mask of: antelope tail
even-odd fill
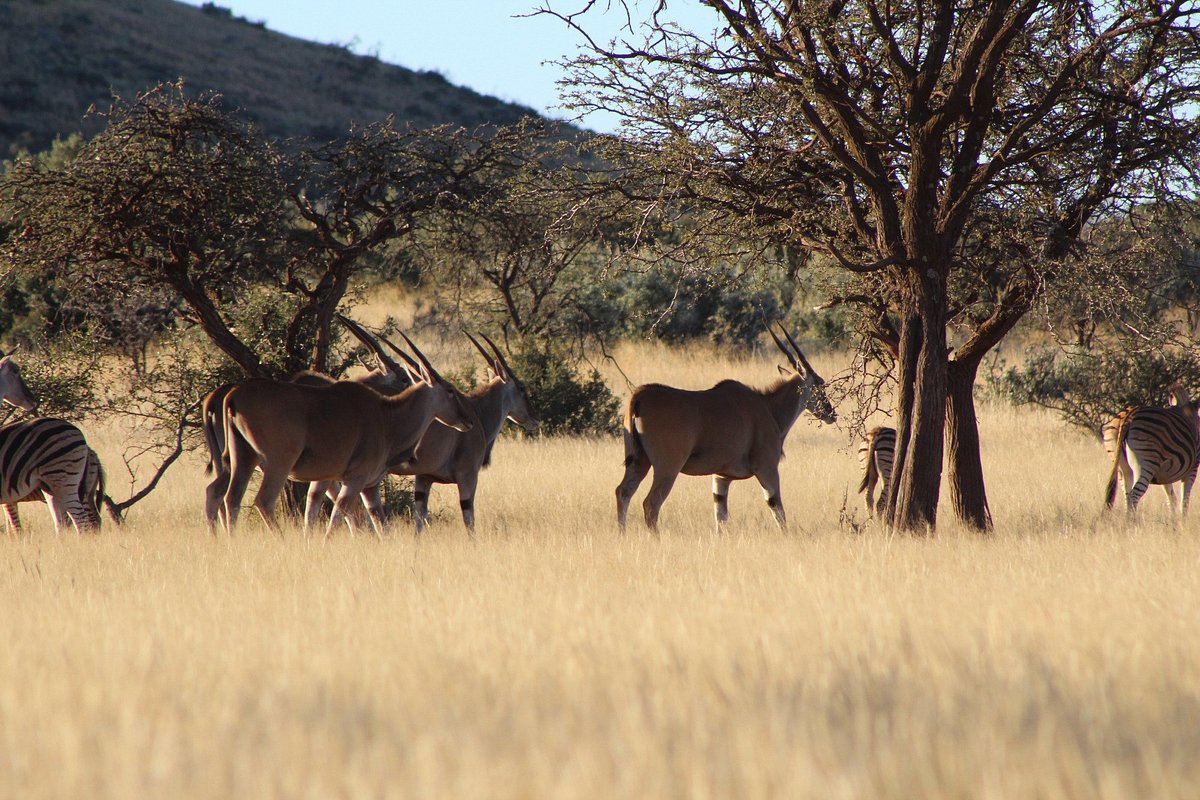
[[[1113,461],[1110,477],[1106,489],[1105,503],[1107,508],[1111,508],[1115,500],[1119,474],[1119,467],[1121,460],[1124,456],[1124,451],[1128,430],[1126,420],[1122,420],[1118,427],[1115,442]]]
[[[205,409],[202,422],[202,426],[206,443],[209,453],[209,460],[205,467],[205,476],[211,476],[216,468],[217,460],[222,457],[222,449],[217,437],[216,426],[216,415]]]
[[[625,459],[623,465],[627,466],[646,457],[645,449],[636,422],[639,412],[639,399],[633,397],[625,413],[624,426]]]

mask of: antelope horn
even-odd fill
[[[383,342],[399,356],[405,361],[404,371],[409,375],[414,384],[418,379],[423,380],[423,370],[420,364],[416,362],[413,358],[392,342],[385,337],[381,337]]]
[[[374,353],[380,367],[384,370],[398,375],[403,371],[402,367],[387,355],[377,340],[373,337],[355,321],[340,313],[336,316],[342,324],[371,351]]]
[[[482,336],[495,353],[498,361],[508,375],[512,375],[512,371],[506,359],[501,351],[495,343],[485,334],[481,333]]]
[[[823,382],[819,375],[812,368],[799,347],[789,332],[783,328],[785,334],[806,372],[810,373],[819,382]]]
[[[795,356],[775,333],[773,329],[768,326],[767,330],[781,351],[788,359],[794,368],[799,372],[800,366]]]
[[[472,335],[464,329],[463,334],[467,337],[484,358],[490,368],[499,373],[500,371],[497,367],[496,361]]]
[[[442,377],[440,375],[430,362],[408,335],[401,331],[399,333],[424,366],[430,379],[429,382],[434,383],[433,379]]]

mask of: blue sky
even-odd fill
[[[561,70],[545,62],[575,55],[581,39],[563,23],[547,16],[520,18],[540,5],[538,0],[216,0],[217,5],[232,9],[233,14],[264,23],[272,30],[317,42],[347,45],[355,52],[375,54],[387,62],[415,69],[437,70],[453,83],[531,107],[558,119],[569,115],[565,110],[553,108],[560,102],[555,81],[562,76]],[[588,31],[596,30],[605,41],[616,33],[625,18],[620,7],[601,13],[610,0],[598,0],[599,11],[588,12]],[[713,14],[694,0],[679,0],[670,4],[673,15],[710,29]],[[587,0],[552,0],[555,10],[570,11],[583,7]],[[615,121],[592,117],[583,123],[596,130],[612,130]],[[648,14],[655,4],[652,0],[630,1],[630,7]],[[201,5],[204,0],[184,0],[193,5]]]

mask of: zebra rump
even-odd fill
[[[83,488],[87,481],[90,450],[83,434],[75,425],[62,419],[40,417],[0,427],[0,503],[11,504],[19,502],[35,491],[48,494],[53,509],[66,513],[78,531],[98,529],[100,522],[95,504],[81,500]]]
[[[1137,485],[1126,487],[1135,504],[1149,484],[1167,485],[1179,481],[1186,481],[1189,487],[1196,474],[1200,444],[1194,414],[1189,405],[1186,409],[1178,407],[1165,408],[1150,406],[1127,408],[1103,427],[1102,432],[1106,447],[1113,458],[1113,467],[1106,490],[1106,506],[1111,507],[1115,499],[1124,450],[1132,451],[1139,466]]]

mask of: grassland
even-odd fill
[[[783,490],[794,532],[778,534],[756,486],[734,484],[730,531],[714,537],[707,479],[681,479],[665,508],[661,539],[634,523],[623,538],[613,524],[612,491],[622,472],[617,441],[502,439],[478,494],[479,532],[470,540],[459,525],[453,491],[434,490],[435,527],[418,541],[406,527],[385,538],[271,536],[250,517],[235,539],[208,537],[201,522],[203,478],[198,458],[181,466],[123,527],[94,538],[53,535],[44,508],[24,507],[29,533],[0,541],[0,797],[176,798],[381,797],[1195,798],[1200,795],[1200,529],[1170,526],[1160,492],[1149,497],[1137,525],[1099,512],[1106,471],[1102,447],[1044,414],[985,404],[981,424],[997,533],[982,538],[945,523],[935,538],[910,538],[840,524],[844,496],[855,510],[856,464],[845,433],[801,421],[788,441]],[[630,378],[702,386],[729,374],[764,383],[773,364],[723,360],[706,352],[639,348],[620,354]],[[120,492],[119,431],[89,431]]]

